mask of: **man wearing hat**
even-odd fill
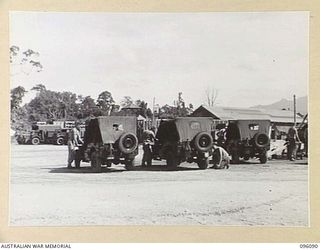
[[[83,140],[81,139],[80,128],[80,124],[79,122],[75,122],[75,127],[73,128],[69,131],[68,142],[68,163],[67,167],[70,168],[73,166],[71,165],[75,158],[75,154],[76,152],[83,143]]]
[[[143,167],[148,166],[146,167],[151,167],[152,163],[152,146],[154,145],[155,137],[155,127],[152,127],[151,130],[145,130],[142,135],[143,141],[143,152],[142,165]]]

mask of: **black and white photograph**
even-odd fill
[[[308,144],[309,23],[309,11],[223,12],[73,12],[9,11],[10,65],[10,131],[9,226],[73,226],[148,225],[272,227],[310,227]]]

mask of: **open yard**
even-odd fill
[[[121,166],[113,166],[109,169],[105,168],[102,173],[91,173],[88,163],[82,164],[81,169],[67,169],[67,146],[41,145],[37,146],[12,144],[11,153],[10,200],[10,225],[17,226],[51,226],[74,225],[229,225],[272,226],[308,226],[308,167],[306,159],[293,162],[282,160],[274,160],[261,165],[256,160],[236,165],[231,165],[229,169],[221,170],[210,169],[199,170],[196,164],[183,163],[177,170],[167,170],[164,162],[153,162],[154,166],[150,168],[139,168],[135,171],[127,171]]]

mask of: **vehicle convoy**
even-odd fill
[[[270,148],[270,120],[230,120],[228,126],[226,130],[226,137],[225,148],[231,156],[233,163],[239,163],[240,159],[248,160],[255,157],[259,158],[261,163],[266,163],[267,159],[267,152]]]
[[[211,117],[182,117],[169,120],[165,120],[160,123],[156,136],[155,143],[153,147],[153,159],[158,160],[165,159],[168,167],[173,168],[177,167],[181,163],[186,161],[190,163],[195,162],[197,163],[200,169],[207,169],[209,162],[209,156],[211,155],[213,143],[213,139],[211,133],[214,121]]]
[[[26,131],[22,132],[16,134],[16,139],[19,145],[20,144],[29,144],[38,145],[42,143],[49,144],[63,145],[67,143],[68,131],[68,129],[61,128],[61,126],[57,125],[50,124],[47,124],[43,125],[32,125],[32,129],[30,131]]]
[[[101,172],[102,165],[109,167],[113,164],[117,165],[120,164],[124,164],[126,169],[131,170],[136,166],[134,160],[138,153],[138,140],[136,135],[137,127],[137,118],[132,116],[102,116],[90,120],[86,127],[84,135],[84,144],[80,147],[76,154],[75,161],[76,167],[79,167],[81,161],[90,162],[93,169],[98,172]]]

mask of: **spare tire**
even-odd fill
[[[194,144],[196,149],[201,152],[205,152],[211,149],[213,144],[213,139],[211,135],[207,132],[201,132],[197,134],[194,140]]]
[[[258,147],[263,148],[269,145],[270,141],[270,140],[267,134],[261,133],[257,133],[256,135],[255,133],[254,140],[254,144]]]
[[[136,136],[132,133],[124,133],[119,139],[119,148],[121,151],[122,152],[126,154],[129,154],[135,151],[138,145],[138,140]]]

